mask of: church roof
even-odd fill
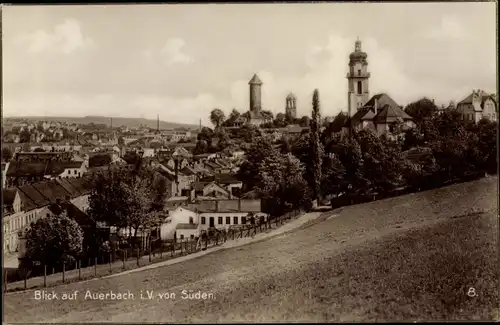
[[[249,82],[249,84],[253,84],[260,85],[264,84],[262,82],[257,75],[258,74],[254,74],[254,76],[252,78]]]
[[[405,113],[394,100],[384,93],[382,93],[373,96],[370,100],[351,117],[347,119],[345,126],[356,125],[364,120],[371,120],[375,123],[388,123],[396,121],[399,119],[406,120],[412,119],[412,117]],[[377,114],[375,114],[375,102],[377,102]]]
[[[375,101],[377,101],[377,106],[380,108],[386,105],[388,105],[394,107],[399,107],[399,105],[390,97],[386,94],[385,93],[382,93],[372,96],[372,98],[363,106],[368,107],[374,107],[375,105]]]
[[[396,106],[385,105],[382,108],[373,119],[374,123],[389,123],[399,121],[411,120],[413,118],[412,117],[405,113],[400,107]]]
[[[293,93],[289,93],[286,98],[287,99],[296,99],[296,97]]]

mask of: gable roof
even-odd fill
[[[9,165],[5,176],[17,177],[30,176],[37,176],[42,177],[45,175],[45,171],[47,163],[43,162],[30,162],[12,161]]]
[[[12,206],[17,192],[18,191],[17,188],[8,188],[2,190],[2,204],[5,206]]]
[[[51,203],[46,197],[39,192],[31,185],[27,185],[18,187],[21,200],[21,204],[23,209],[28,211],[36,208],[40,208],[47,205]]]
[[[65,199],[66,196],[69,196],[70,192],[69,194],[58,182],[54,181],[49,181],[51,182],[41,182],[32,184],[33,188],[34,188],[46,198],[51,202],[55,202],[59,199]]]
[[[375,106],[375,102],[377,102],[378,107],[382,107],[386,105],[388,105],[394,107],[399,107],[399,106],[390,96],[385,93],[381,93],[373,96],[371,98],[368,102],[365,103],[364,107],[373,107]]]
[[[70,197],[73,198],[80,196],[80,191],[71,184],[67,178],[63,178],[59,179],[56,179],[56,180],[59,184],[61,186],[68,192]]]
[[[390,123],[398,121],[401,121],[412,120],[413,118],[407,114],[400,108],[396,106],[393,106],[385,105],[377,114],[373,119],[374,123]]]
[[[459,104],[472,104],[472,101],[474,93],[472,93],[468,95],[468,96],[458,103]],[[482,90],[480,90],[480,93],[481,97],[491,97],[492,95],[487,93]]]

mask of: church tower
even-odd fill
[[[367,54],[361,50],[361,41],[358,39],[355,43],[355,51],[350,54],[349,59],[349,72],[347,73],[348,85],[348,112],[349,116],[353,116],[369,99],[369,80],[370,74],[367,70],[368,65],[367,58]]]
[[[260,112],[262,107],[261,104],[261,87],[263,83],[262,82],[256,74],[255,74],[249,82],[250,90],[250,105],[249,109],[251,114],[258,115]]]
[[[290,93],[286,98],[286,103],[285,112],[286,116],[295,119],[296,117],[296,98],[294,94],[292,93]]]

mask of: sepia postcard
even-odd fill
[[[1,160],[3,249],[2,298],[4,323],[215,323],[500,321],[498,170],[497,2],[299,3],[62,5],[5,5],[1,6],[2,122]]]

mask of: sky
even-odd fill
[[[322,115],[330,117],[347,110],[347,85],[348,57],[358,36],[368,57],[370,96],[384,91],[402,106],[425,96],[441,104],[460,101],[475,89],[496,92],[496,4],[492,2],[472,3],[331,3],[301,4],[238,4],[54,6],[2,6],[3,116],[84,116],[89,115],[155,118],[159,114],[161,120],[181,123],[208,124],[209,111],[220,107],[227,115],[234,107],[242,113],[249,109],[249,81],[256,72],[262,81],[262,107],[275,113],[284,112],[286,95],[292,91],[297,97],[297,115],[311,115],[313,90],[319,89]]]

